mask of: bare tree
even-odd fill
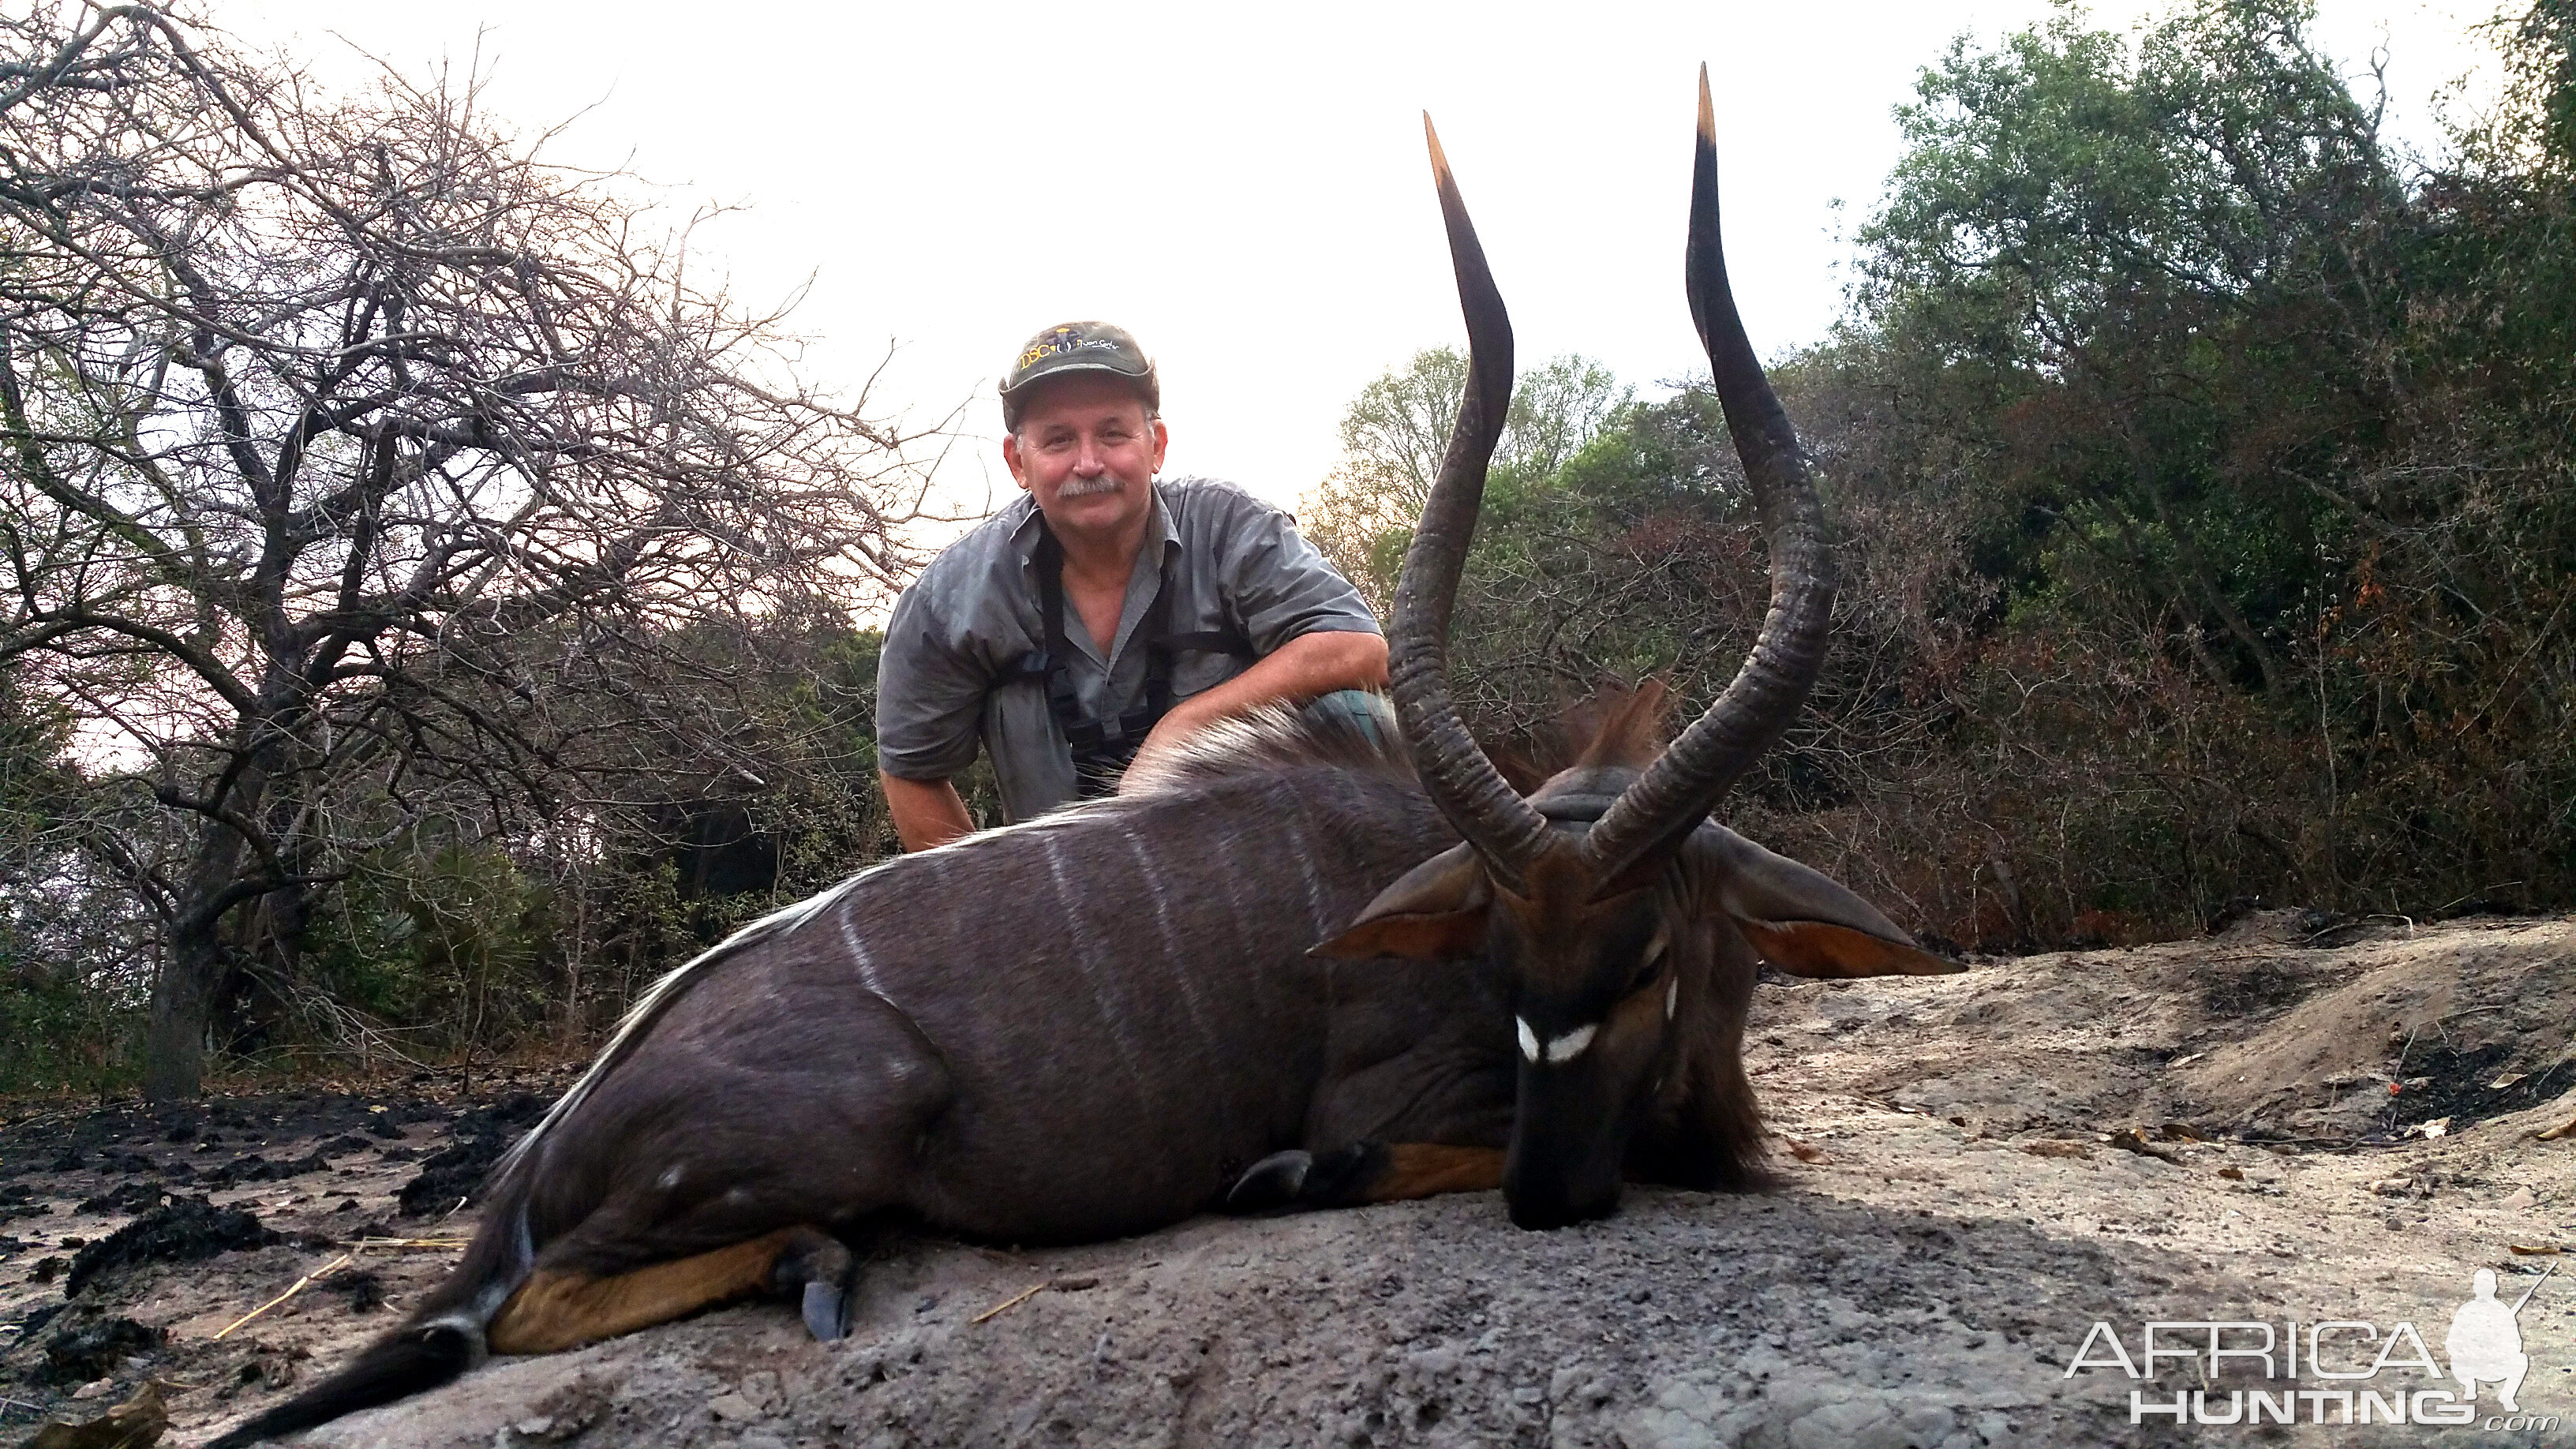
[[[710,618],[852,601],[909,567],[894,534],[921,496],[900,437],[797,383],[776,316],[746,310],[690,270],[686,234],[654,226],[611,177],[555,167],[475,113],[474,79],[419,88],[389,74],[364,96],[331,97],[286,63],[249,58],[201,22],[143,3],[0,19],[0,569],[0,664],[16,687],[86,721],[74,747],[93,766],[116,765],[184,829],[94,836],[93,846],[147,901],[164,934],[145,1047],[149,1093],[192,1094],[226,960],[222,923],[251,901],[287,921],[366,849],[436,814],[489,818],[507,802],[545,814],[564,694],[598,680],[601,659]]]

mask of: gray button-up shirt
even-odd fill
[[[909,780],[947,780],[971,765],[980,743],[992,752],[1006,820],[1019,822],[1077,797],[1077,781],[1068,746],[1050,709],[1044,682],[1019,673],[1023,658],[1047,646],[1034,555],[1039,535],[1035,502],[1025,494],[939,554],[897,601],[887,629],[878,674],[879,767]],[[1229,484],[1197,479],[1157,481],[1154,510],[1123,601],[1115,645],[1105,661],[1078,616],[1065,619],[1070,678],[1089,717],[1111,722],[1143,701],[1148,650],[1138,627],[1160,588],[1167,559],[1175,592],[1165,624],[1173,634],[1226,631],[1242,635],[1260,657],[1310,632],[1378,632],[1377,622],[1357,593],[1295,529],[1288,515]],[[1172,661],[1172,698],[1187,698],[1243,672],[1249,661],[1220,651],[1190,650]]]

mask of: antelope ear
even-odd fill
[[[1768,922],[1737,918],[1735,924],[1763,957],[1791,974],[1812,978],[1841,979],[1889,975],[1958,974],[1965,966],[1928,953],[1910,944],[1888,940],[1846,927],[1818,921]]]
[[[1701,826],[1684,846],[1683,862],[1701,898],[1730,920],[1768,961],[1795,975],[1833,979],[1889,975],[1955,974],[1966,967],[1919,949],[1910,936],[1849,889],[1805,865],[1772,852],[1714,823]]]
[[[1483,867],[1470,846],[1462,843],[1417,866],[1380,893],[1344,931],[1310,949],[1309,955],[1347,959],[1386,957],[1441,959],[1474,955],[1484,947],[1491,894]]]

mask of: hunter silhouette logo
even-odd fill
[[[2443,1344],[2448,1372],[2414,1324],[2332,1319],[2313,1321],[2155,1321],[2141,1326],[2134,1358],[2109,1323],[2095,1322],[2061,1375],[2070,1378],[2082,1370],[2115,1369],[2130,1379],[2155,1382],[2174,1360],[2205,1387],[2173,1391],[2130,1389],[2130,1423],[2163,1416],[2179,1423],[2253,1426],[2268,1423],[2470,1425],[2490,1430],[2555,1430],[2559,1416],[2524,1414],[2516,1398],[2531,1367],[2517,1316],[2555,1272],[2554,1264],[2509,1304],[2498,1299],[2498,1273],[2482,1267],[2471,1277],[2472,1298],[2454,1311]],[[2476,1406],[2480,1384],[2490,1385],[2497,1413],[2481,1417]],[[2243,1381],[2251,1370],[2264,1387],[2220,1388],[2222,1375]]]
[[[2460,1382],[2469,1401],[2476,1400],[2478,1382],[2498,1382],[2497,1398],[2504,1411],[2519,1412],[2515,1396],[2531,1363],[2523,1349],[2517,1316],[2554,1270],[2555,1264],[2509,1308],[2496,1299],[2497,1279],[2492,1269],[2478,1268],[2473,1279],[2473,1299],[2456,1310],[2445,1342],[2453,1377]]]

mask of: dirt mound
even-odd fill
[[[456,1144],[425,1159],[417,1176],[402,1189],[398,1198],[401,1212],[408,1216],[452,1210],[476,1201],[491,1169],[525,1128],[533,1125],[543,1115],[548,1102],[523,1091],[486,1107],[467,1112],[455,1122]]]
[[[226,1251],[263,1247],[283,1240],[281,1235],[264,1226],[252,1213],[238,1209],[215,1207],[207,1198],[178,1198],[126,1225],[104,1239],[84,1246],[72,1262],[65,1284],[66,1296],[75,1296],[101,1275],[128,1265],[154,1261],[183,1262],[202,1260]]]
[[[65,1328],[56,1333],[45,1343],[46,1380],[57,1385],[78,1385],[100,1379],[133,1355],[157,1349],[167,1340],[167,1332],[120,1315]]]

